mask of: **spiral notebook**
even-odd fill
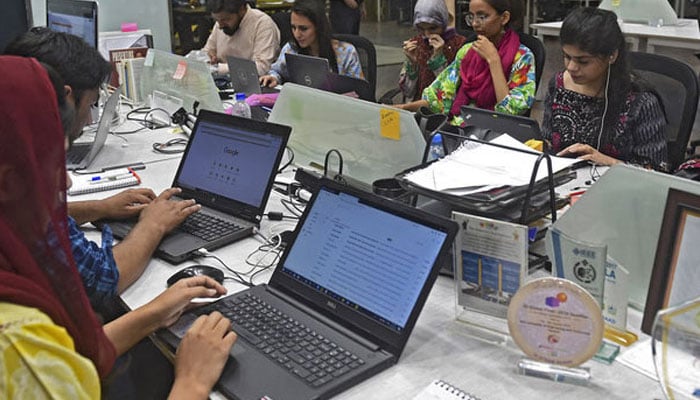
[[[458,388],[457,388],[446,382],[441,380],[434,380],[434,381],[413,398],[413,400],[451,400],[455,399],[464,400],[480,400],[480,399]]]
[[[72,186],[67,190],[68,195],[77,195],[97,192],[138,185],[140,184],[141,180],[137,173],[133,170],[129,168],[123,168],[102,173],[91,175],[79,175],[71,174]]]

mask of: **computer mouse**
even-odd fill
[[[167,281],[167,285],[170,286],[182,279],[196,276],[203,275],[210,277],[222,285],[224,279],[224,275],[222,271],[218,268],[206,265],[192,265],[180,270],[171,276]]]

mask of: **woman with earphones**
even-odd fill
[[[610,11],[593,8],[580,8],[570,13],[564,20],[560,34],[565,70],[558,73],[551,79],[546,97],[542,128],[543,137],[550,143],[551,150],[560,156],[572,156],[601,165],[611,165],[624,162],[664,171],[668,169],[665,131],[666,121],[663,109],[657,96],[632,74],[628,65],[625,41],[615,14]]]

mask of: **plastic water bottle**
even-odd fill
[[[439,133],[433,136],[430,146],[428,161],[433,160],[441,158],[444,156],[444,150],[442,141],[442,137]]]
[[[251,110],[250,106],[246,103],[245,99],[246,97],[244,93],[235,93],[235,102],[232,106],[231,110],[231,114],[234,115],[247,118],[251,118]]]

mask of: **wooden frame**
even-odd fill
[[[697,244],[697,235],[700,231],[700,196],[673,189],[669,189],[650,282],[642,324],[642,331],[650,335],[656,313],[661,309],[687,301],[700,296],[700,269],[697,264],[700,259],[700,248]]]

